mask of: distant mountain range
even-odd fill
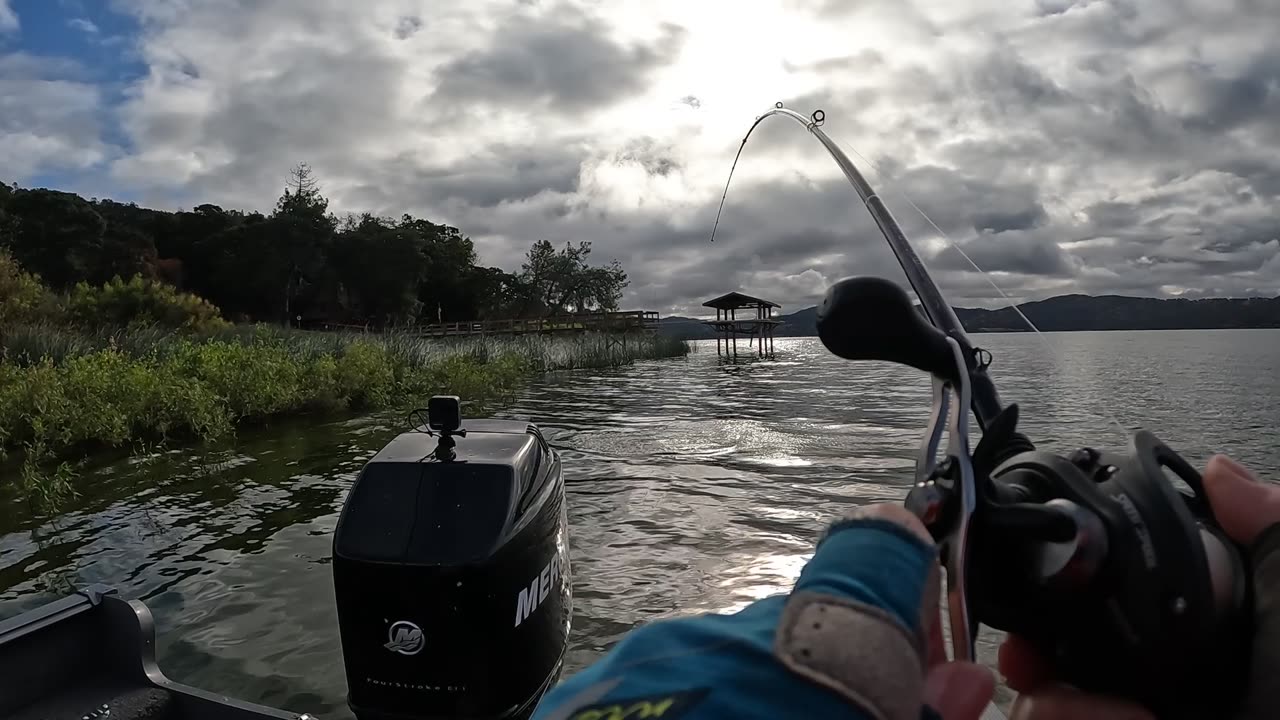
[[[1280,297],[1267,298],[1158,299],[1110,295],[1094,296],[1072,294],[1017,305],[1019,309],[1042,331],[1280,328]],[[954,308],[967,333],[1030,331],[1011,306],[994,310],[967,308]],[[699,319],[672,316],[660,319],[660,332],[683,339],[709,339],[715,337],[714,331]],[[776,330],[775,337],[815,336],[817,307],[810,307],[791,314],[778,316],[783,323]]]

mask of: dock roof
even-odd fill
[[[737,309],[747,307],[768,307],[781,308],[780,304],[734,291],[705,302],[702,306],[723,310]]]

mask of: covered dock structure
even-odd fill
[[[717,332],[717,354],[737,358],[737,338],[742,336],[748,339],[748,347],[755,346],[757,355],[761,357],[774,355],[774,331],[781,321],[773,317],[773,310],[781,308],[778,303],[737,292],[731,292],[703,303],[704,307],[716,309],[716,319],[703,321]],[[744,312],[744,318],[736,317],[739,310]]]

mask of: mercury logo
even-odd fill
[[[528,587],[520,589],[517,599],[517,605],[514,626],[519,627],[547,598],[552,590],[556,588],[561,576],[560,556],[558,552],[541,570],[539,574],[534,576]]]
[[[420,627],[411,622],[402,620],[392,624],[388,631],[388,641],[384,646],[390,651],[407,656],[417,655],[424,646],[424,636]]]

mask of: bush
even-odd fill
[[[421,406],[426,397],[445,392],[462,396],[473,408],[512,398],[531,374],[554,369],[622,364],[639,357],[665,357],[687,353],[688,345],[655,338],[629,340],[626,349],[600,338],[559,339],[525,338],[436,341],[403,336],[310,333],[266,328],[234,327],[200,338],[149,329],[75,336],[63,331],[34,328],[18,335],[23,349],[3,348],[16,362],[0,361],[0,460],[7,451],[20,450],[25,456],[17,482],[20,491],[38,504],[55,504],[74,492],[75,474],[70,466],[57,460],[97,448],[115,448],[175,440],[215,440],[230,435],[238,424],[311,411]]]
[[[36,275],[24,271],[6,251],[0,249],[0,329],[13,327],[20,324],[36,322],[42,318],[57,314],[57,302],[55,296],[47,290]]]
[[[229,327],[216,306],[194,295],[180,292],[170,285],[136,276],[127,282],[117,276],[99,288],[83,282],[76,285],[67,302],[67,317],[71,323],[86,328],[109,326],[126,328],[155,327],[194,332],[209,332]]]

